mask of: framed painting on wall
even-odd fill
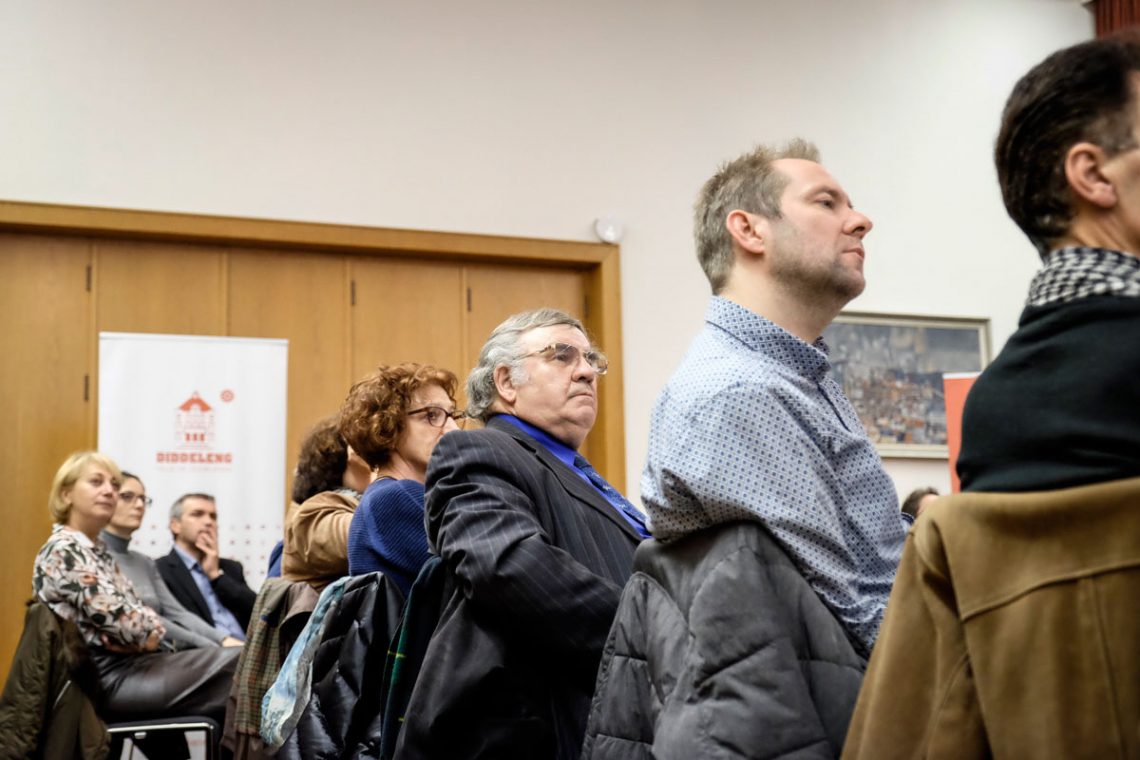
[[[944,458],[948,457],[946,411],[943,383],[943,374],[981,371],[988,362],[990,354],[989,321],[984,319],[931,317],[844,312],[824,332],[823,336],[829,347],[834,376],[853,405],[869,437],[884,457],[911,457]]]

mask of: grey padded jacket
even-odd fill
[[[644,541],[636,552],[634,573],[627,585],[603,653],[581,760],[635,759],[690,760],[697,758],[822,758],[839,756],[865,669],[865,660],[857,654],[843,628],[770,535],[758,523],[732,523],[707,529],[668,543]]]

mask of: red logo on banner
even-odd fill
[[[211,447],[214,441],[215,431],[215,420],[213,410],[201,397],[195,390],[190,398],[178,407],[175,426],[175,444],[178,448],[195,449],[207,449]]]
[[[221,401],[228,403],[234,400],[234,392],[229,389],[224,389],[220,395]]]
[[[188,399],[177,407],[174,429],[174,451],[156,451],[156,461],[161,464],[220,465],[232,465],[233,457],[232,452],[217,452],[212,450],[215,442],[215,411],[195,390]],[[221,395],[224,401],[232,401],[232,391],[227,390]],[[224,398],[229,393],[230,399]]]

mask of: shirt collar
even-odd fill
[[[817,383],[824,379],[831,367],[828,357],[829,348],[821,336],[809,344],[762,316],[726,298],[715,296],[710,301],[706,314],[706,322],[724,331],[751,350],[772,358],[789,367],[806,378]]]
[[[102,542],[96,542],[91,539],[85,534],[80,531],[61,524],[56,524],[53,529],[54,533],[65,532],[76,541],[86,548],[93,549],[98,547]]]
[[[553,455],[569,467],[572,467],[577,452],[551,436],[544,431],[513,415],[507,414],[498,414],[496,416],[510,423],[536,440]]]
[[[172,546],[175,551],[187,568],[188,570],[192,570],[200,566],[197,560],[186,552],[176,543]]]

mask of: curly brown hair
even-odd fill
[[[340,410],[338,428],[341,435],[373,470],[386,463],[406,425],[406,415],[413,395],[424,386],[436,385],[443,389],[454,404],[457,381],[455,374],[447,370],[430,365],[407,363],[393,366],[380,366],[375,372],[352,386]]]
[[[300,504],[319,493],[336,490],[342,487],[344,474],[348,461],[348,446],[338,430],[339,418],[336,413],[319,421],[307,434],[301,445],[292,491],[292,501]]]

